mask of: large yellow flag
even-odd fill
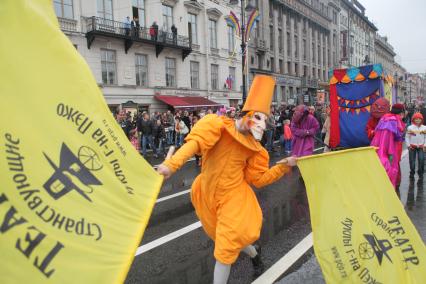
[[[361,148],[350,150],[302,158],[298,163],[306,185],[309,202],[314,241],[314,250],[327,283],[426,283],[426,250],[424,244],[404,210],[373,148]]]
[[[86,63],[59,28],[50,0],[1,0],[0,5],[0,226],[0,283],[123,283],[146,225],[163,179],[139,156],[114,120]]]

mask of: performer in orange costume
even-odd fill
[[[251,184],[258,188],[268,185],[278,180],[296,164],[296,158],[292,157],[283,160],[269,169],[269,154],[258,141],[261,140],[266,124],[266,119],[269,114],[275,83],[274,79],[268,76],[258,75],[254,80],[248,97],[243,109],[245,116],[237,121],[224,116],[208,115],[198,122],[187,137],[186,142],[172,157],[159,166],[158,172],[167,178],[178,169],[190,158],[196,154],[202,155],[202,168],[201,173],[194,181],[191,192],[191,199],[203,227],[208,236],[215,241],[214,255],[216,259],[214,275],[214,283],[226,283],[228,279],[231,265],[236,261],[241,250],[247,253],[252,259],[256,277],[263,272],[263,264],[256,249],[252,244],[259,238],[262,222],[262,213],[255,194],[249,185]]]

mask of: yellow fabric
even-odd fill
[[[243,111],[255,111],[264,113],[268,115],[270,114],[270,109],[274,92],[275,84],[275,80],[273,77],[265,75],[256,75],[252,83],[250,90],[243,108]]]
[[[426,275],[426,249],[424,244],[404,210],[383,167],[380,162],[374,148],[361,148],[352,150],[343,151],[303,158],[297,162],[304,179],[309,201],[314,240],[314,250],[327,283],[425,283]]]
[[[184,145],[171,159],[164,163],[173,170],[180,168],[186,159],[198,152],[203,155],[201,173],[195,180],[192,186],[191,195],[192,202],[206,232],[215,242],[215,249],[214,254],[216,259],[225,264],[231,264],[235,262],[241,249],[257,240],[259,236],[262,223],[262,213],[255,195],[249,184],[253,185],[258,188],[265,186],[277,180],[290,170],[288,166],[278,165],[269,168],[269,156],[265,149],[250,135],[244,135],[235,130],[235,122],[230,119],[209,114],[198,122],[186,139],[188,146]]]
[[[65,35],[60,31],[51,0],[2,0],[0,6],[0,128],[0,283],[123,283],[148,220],[163,179],[136,152],[111,114],[88,66]]]

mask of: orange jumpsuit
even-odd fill
[[[215,115],[207,115],[198,122],[187,137],[186,142],[176,153],[172,158],[163,162],[174,172],[180,168],[187,160],[195,154],[202,154],[202,170],[193,183],[191,191],[191,198],[193,205],[206,233],[215,241],[214,257],[223,264],[233,264],[237,259],[241,249],[253,243],[259,238],[262,222],[262,213],[255,194],[248,184],[259,188],[275,182],[291,169],[286,165],[276,165],[269,169],[269,156],[266,150],[250,135],[245,135],[239,132],[236,128],[234,120],[224,117],[219,117]]]

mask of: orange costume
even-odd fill
[[[235,262],[241,250],[254,242],[259,238],[262,222],[262,212],[254,192],[249,184],[259,188],[275,182],[291,169],[287,165],[278,164],[269,169],[269,154],[251,134],[243,134],[237,129],[235,120],[225,117],[212,114],[204,117],[197,123],[186,138],[186,142],[171,159],[165,161],[164,164],[173,172],[179,169],[188,159],[196,154],[202,156],[202,170],[193,183],[191,193],[191,199],[197,214],[208,236],[215,241],[214,257],[223,264],[231,264]],[[246,106],[250,105],[249,110],[262,111],[268,114],[270,102],[263,97],[266,103],[253,107],[253,100],[247,100]],[[260,83],[257,89],[252,87],[250,93],[259,92],[258,97],[264,93]]]

